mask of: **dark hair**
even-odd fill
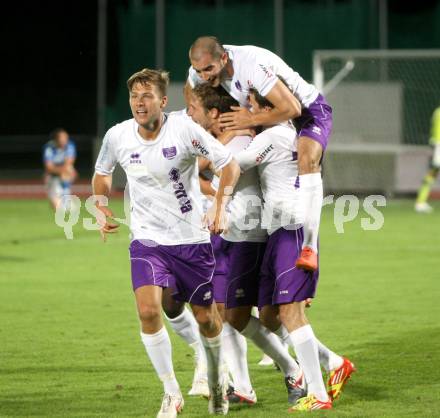
[[[129,91],[131,92],[132,88],[135,83],[139,83],[144,85],[149,84],[156,86],[162,96],[166,96],[167,92],[167,88],[169,83],[169,76],[168,72],[161,70],[154,70],[146,68],[133,74],[127,81],[127,86]]]
[[[54,129],[49,133],[49,139],[51,140],[55,140],[57,139],[59,134],[64,132],[65,133],[67,134],[67,131],[63,128],[59,127]]]
[[[224,88],[220,86],[216,87],[213,87],[206,83],[202,83],[194,87],[192,93],[201,101],[202,105],[205,110],[205,113],[214,108],[218,110],[221,113],[223,113],[231,111],[231,106],[239,106],[238,102],[231,96],[228,94]]]
[[[249,90],[249,94],[253,94],[254,97],[256,101],[259,105],[261,107],[266,107],[274,108],[274,105],[267,99],[258,92],[255,88],[251,87]],[[282,83],[290,90],[290,88],[286,81],[282,76],[278,75],[277,76]]]
[[[212,36],[203,36],[196,39],[196,41],[192,44],[190,48],[189,53],[190,60],[194,58],[200,52],[204,52],[209,54],[215,59],[219,59],[225,52],[224,48],[220,41],[216,37]]]

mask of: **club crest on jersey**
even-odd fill
[[[273,144],[271,144],[262,151],[256,158],[256,163],[261,163],[268,154],[274,149]]]
[[[194,139],[193,138],[192,143],[193,147],[200,152],[203,156],[207,156],[209,153],[203,145],[198,140]]]
[[[165,148],[162,149],[162,153],[165,158],[170,160],[174,158],[176,156],[177,152],[177,150],[175,146],[171,147]]]
[[[140,154],[138,153],[132,153],[130,156],[130,164],[140,164],[143,162],[140,159]]]
[[[242,87],[240,82],[238,79],[235,83],[235,88],[236,86],[237,90],[242,91]]]

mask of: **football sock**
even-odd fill
[[[248,394],[252,391],[252,386],[249,375],[247,357],[247,343],[246,338],[242,335],[229,324],[227,323],[223,323],[222,339],[223,351],[223,355],[233,379],[234,388],[241,393]]]
[[[323,344],[317,339],[316,340],[318,347],[318,351],[319,359],[321,366],[328,372],[336,369],[343,364],[343,358],[333,352],[327,347]]]
[[[321,211],[323,200],[323,189],[321,173],[314,173],[310,174],[299,175],[300,191],[303,203],[304,213],[304,223],[303,227],[304,231],[304,236],[303,247],[308,246],[312,248],[315,252],[318,252],[318,237]]]
[[[417,196],[416,203],[426,203],[429,197],[430,192],[433,184],[436,178],[432,176],[430,172],[424,177],[422,185],[419,190]]]
[[[208,384],[210,388],[214,388],[217,384],[221,384],[222,370],[221,364],[222,358],[222,350],[221,343],[222,337],[221,333],[215,337],[211,337],[211,338],[200,335],[201,340],[203,344],[205,351],[207,360],[208,372]]]
[[[308,394],[314,394],[317,399],[324,402],[328,401],[328,395],[323,380],[319,361],[317,341],[310,325],[306,325],[291,332],[290,335],[296,354],[302,369],[303,369],[308,389]]]
[[[195,359],[198,363],[200,361],[206,364],[206,358],[205,351],[202,344],[200,339],[199,326],[192,313],[185,307],[180,315],[172,319],[167,317],[169,323],[172,328],[176,333],[178,335],[192,347],[195,352]]]
[[[252,340],[257,347],[261,349],[264,353],[268,355],[279,365],[285,376],[295,376],[299,370],[299,367],[295,360],[291,357],[286,349],[276,335],[263,326],[257,318],[251,316],[248,323],[241,333],[246,337]]]
[[[174,373],[172,359],[172,349],[170,339],[167,331],[165,327],[161,327],[163,328],[154,334],[146,334],[141,331],[141,338],[151,362],[158,376],[162,382],[164,387],[164,392],[168,394],[180,394],[180,389]]]

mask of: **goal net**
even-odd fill
[[[426,160],[429,156],[428,144],[432,111],[440,104],[440,50],[317,50],[314,55],[313,68],[314,84],[323,92],[333,109],[334,127],[329,149],[331,156],[323,169],[331,170],[329,182],[332,189],[353,189],[360,191],[383,191],[390,194],[401,191],[413,191],[418,187],[420,179],[426,167]],[[347,171],[334,165],[350,166]],[[337,187],[338,175],[343,187]],[[405,165],[409,172],[402,174]]]

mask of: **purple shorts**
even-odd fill
[[[218,303],[225,303],[226,287],[226,282],[228,271],[228,252],[229,242],[224,240],[218,235],[211,235],[211,242],[214,253],[215,261],[216,263],[213,278],[214,297],[214,301]]]
[[[318,142],[322,147],[323,151],[326,149],[331,132],[333,123],[332,118],[332,109],[328,104],[323,96],[319,94],[315,101],[310,104],[308,108],[303,108],[301,116],[293,120],[293,121],[298,133],[298,137],[306,136]]]
[[[215,266],[215,261],[211,243],[201,244],[163,245],[150,246],[140,240],[133,240],[130,245],[131,270],[133,291],[142,286],[151,285],[174,288],[175,292],[172,296],[177,300],[186,302],[196,305],[210,305],[213,301],[213,288],[212,279]]]
[[[314,272],[309,272],[295,268],[295,262],[299,256],[302,248],[303,236],[303,228],[295,230],[288,230],[281,228],[269,236],[261,270],[258,305],[260,308],[266,305],[276,305],[302,301],[308,298],[314,297],[318,281],[319,273],[319,269]]]
[[[229,242],[224,240],[228,264],[228,272],[226,281],[225,298],[226,308],[233,308],[241,306],[257,306],[258,302],[258,294],[260,270],[265,250],[266,243],[250,242]]]

